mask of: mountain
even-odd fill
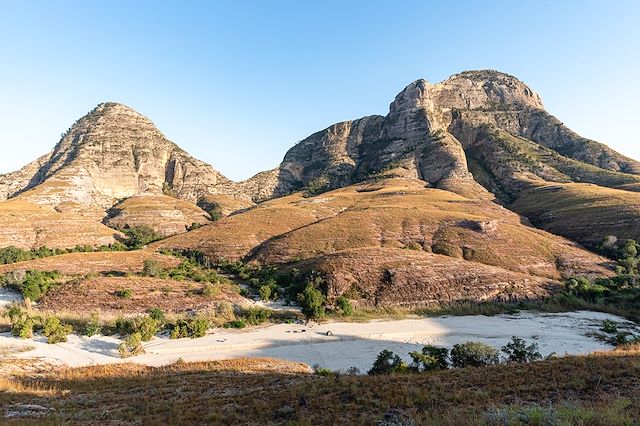
[[[539,95],[517,78],[495,71],[467,71],[434,85],[422,79],[411,83],[395,97],[386,116],[369,116],[333,125],[302,140],[286,153],[281,165],[241,182],[231,182],[210,166],[194,158],[166,139],[150,120],[121,104],[102,104],[74,124],[50,153],[17,172],[0,177],[0,193],[8,199],[0,204],[0,246],[73,246],[77,244],[103,244],[115,241],[126,226],[148,225],[167,238],[151,246],[152,250],[163,248],[200,251],[213,260],[237,260],[287,269],[322,271],[330,300],[342,294],[365,306],[391,305],[420,306],[443,301],[532,299],[558,291],[564,278],[577,275],[600,276],[612,274],[610,261],[583,248],[595,248],[605,236],[640,239],[640,164],[599,143],[577,135],[546,111]],[[192,224],[205,225],[186,233]],[[211,223],[209,214],[223,219]]]
[[[64,135],[51,152],[16,172],[0,176],[0,199],[10,199],[0,205],[0,210],[7,211],[0,220],[4,226],[0,233],[0,245],[35,246],[74,246],[78,244],[105,244],[114,242],[120,233],[102,223],[121,228],[130,225],[148,224],[164,235],[183,231],[194,222],[201,223],[208,215],[194,204],[211,186],[229,181],[209,165],[192,157],[166,138],[148,118],[123,105],[115,103],[103,103],[77,121]]]
[[[535,224],[593,247],[607,235],[640,239],[640,228],[635,224],[639,214],[634,203],[619,203],[620,199],[636,200],[640,184],[640,163],[616,152],[605,145],[579,136],[546,111],[539,95],[515,77],[495,71],[463,71],[436,85],[418,79],[400,92],[392,102],[388,116],[371,116],[335,124],[306,138],[288,151],[279,167],[240,184],[248,194],[257,186],[261,192],[253,192],[252,199],[259,201],[287,194],[309,185],[333,189],[360,182],[391,169],[402,169],[402,175],[424,181],[429,186],[477,199],[491,199],[531,218]],[[613,221],[611,217],[598,219],[598,227],[583,226],[576,230],[572,223],[575,218],[584,223],[595,220],[589,201],[594,197],[610,200],[619,220]],[[559,199],[555,203],[546,203],[544,211],[538,208],[537,199],[563,197],[563,192],[553,191],[559,184],[580,195],[575,199],[582,207],[580,212],[567,213]]]

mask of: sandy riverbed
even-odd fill
[[[526,312],[513,315],[441,317],[358,323],[335,322],[308,326],[281,324],[245,330],[212,330],[207,336],[196,339],[178,339],[156,338],[145,344],[146,354],[125,360],[155,366],[172,363],[181,358],[186,361],[197,361],[247,357],[269,357],[299,361],[336,370],[354,366],[365,372],[382,349],[389,349],[408,359],[407,352],[420,349],[426,343],[448,347],[467,341],[481,341],[498,348],[507,343],[513,335],[538,343],[542,354],[580,354],[611,349],[611,346],[588,335],[599,330],[605,318],[634,327],[622,318],[595,312],[580,311],[553,314]],[[80,366],[124,362],[118,356],[117,348],[121,340],[110,336],[81,337],[72,335],[66,343],[48,345],[42,336],[30,341],[22,341],[5,333],[0,336],[0,346],[31,345],[36,349],[14,355],[20,358],[40,358],[47,361],[72,366]]]

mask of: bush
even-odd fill
[[[83,334],[90,337],[98,334],[102,331],[101,328],[99,317],[97,313],[93,313],[90,318],[85,325],[83,332]]]
[[[145,225],[130,227],[123,230],[126,237],[123,243],[130,249],[138,249],[154,241],[161,239],[161,236],[158,234],[151,228]]]
[[[260,298],[264,301],[270,301],[271,297],[272,291],[271,287],[268,285],[263,285],[259,288],[259,292]]]
[[[565,282],[565,287],[568,292],[573,295],[594,303],[600,298],[604,296],[608,293],[608,288],[599,284],[594,284],[585,278],[581,277],[575,277],[577,278],[572,278]]]
[[[194,338],[203,337],[209,329],[209,320],[203,317],[196,317],[188,320],[177,320],[172,329],[170,337],[173,339],[189,337]]]
[[[377,375],[388,374],[407,371],[408,367],[401,359],[399,356],[388,350],[382,350],[379,354],[371,369],[368,372],[369,375]]]
[[[33,336],[34,321],[30,318],[20,318],[15,321],[12,326],[12,335],[19,338],[24,339],[32,338]]]
[[[140,334],[142,341],[149,341],[158,333],[159,329],[159,325],[157,321],[149,316],[144,316],[137,319],[135,326],[136,331]]]
[[[353,307],[351,303],[348,298],[344,296],[341,296],[336,299],[336,304],[339,309],[343,315],[348,316],[354,315],[353,314]]]
[[[258,308],[250,308],[243,311],[242,315],[248,324],[253,325],[258,325],[268,321],[272,314],[272,311],[268,309]]]
[[[302,313],[308,318],[322,318],[325,314],[325,309],[324,304],[326,299],[323,293],[319,290],[315,288],[314,284],[308,283],[303,292],[298,295],[298,302],[302,309]]]
[[[614,321],[608,320],[603,320],[601,330],[606,333],[613,334],[618,332],[617,325]]]
[[[165,315],[163,311],[161,309],[157,308],[149,308],[147,311],[148,315],[153,319],[159,323],[164,323],[165,321]]]
[[[54,344],[67,341],[67,335],[73,331],[73,327],[70,325],[62,323],[58,318],[54,317],[49,317],[45,322],[43,328],[43,335],[48,338],[47,341],[50,344]]]
[[[245,321],[241,319],[236,319],[238,320],[233,320],[228,322],[224,324],[224,328],[230,328],[241,329],[246,327],[247,325]]]
[[[499,364],[499,355],[497,350],[490,346],[480,342],[468,342],[466,343],[454,345],[450,352],[451,363],[455,367],[461,367],[459,368],[470,366],[477,367],[487,365]]]
[[[153,259],[148,259],[144,261],[143,266],[142,275],[146,277],[158,277],[162,275],[163,269],[158,261]]]
[[[3,277],[3,281],[7,281],[11,280],[8,285],[21,293],[24,298],[33,301],[39,301],[54,284],[60,276],[58,272],[54,271],[36,271],[30,270],[25,273],[24,277],[21,281],[13,275],[9,277]]]
[[[449,366],[449,359],[448,350],[445,348],[441,348],[430,345],[425,345],[420,352],[417,351],[409,353],[413,361],[409,368],[414,371],[418,372],[423,371],[428,371],[442,369],[447,369]]]
[[[144,353],[144,349],[142,345],[142,339],[140,333],[133,333],[126,338],[119,346],[119,353],[122,358],[126,358],[138,355]]]
[[[206,297],[215,297],[219,295],[220,293],[220,288],[215,285],[211,283],[205,283],[201,291],[201,294]]]
[[[311,197],[325,192],[329,190],[329,180],[325,177],[320,177],[313,179],[308,182],[303,193],[303,197]]]
[[[517,363],[530,363],[542,359],[542,356],[538,350],[537,342],[527,346],[524,340],[513,335],[511,342],[501,348],[501,350],[506,356],[505,358],[506,362]]]
[[[115,293],[116,296],[121,298],[130,299],[133,295],[133,290],[128,288],[126,289],[117,290]]]

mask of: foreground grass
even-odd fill
[[[238,360],[202,363],[178,363],[168,367],[154,368],[131,364],[55,370],[35,376],[27,374],[0,381],[0,407],[6,413],[18,404],[37,404],[56,411],[44,411],[39,418],[19,418],[14,421],[24,424],[26,420],[39,424],[78,423],[204,424],[293,424],[310,425],[335,424],[338,418],[341,424],[374,424],[386,415],[406,416],[421,424],[447,425],[562,424],[591,425],[632,425],[640,421],[640,350],[632,349],[588,356],[551,359],[528,365],[504,365],[479,368],[456,369],[430,373],[383,376],[305,375],[306,368],[299,364],[273,360]]]

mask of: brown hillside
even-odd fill
[[[359,287],[358,293],[370,304],[426,304],[440,298],[446,301],[527,298],[541,295],[549,290],[548,284],[574,274],[595,275],[608,274],[607,261],[564,239],[524,224],[518,215],[490,201],[469,199],[447,191],[425,188],[423,182],[415,179],[393,178],[344,188],[307,198],[297,194],[272,201],[191,232],[156,243],[153,247],[198,250],[213,259],[253,261],[262,264],[297,264],[327,272],[334,296],[348,291],[352,283]]]

